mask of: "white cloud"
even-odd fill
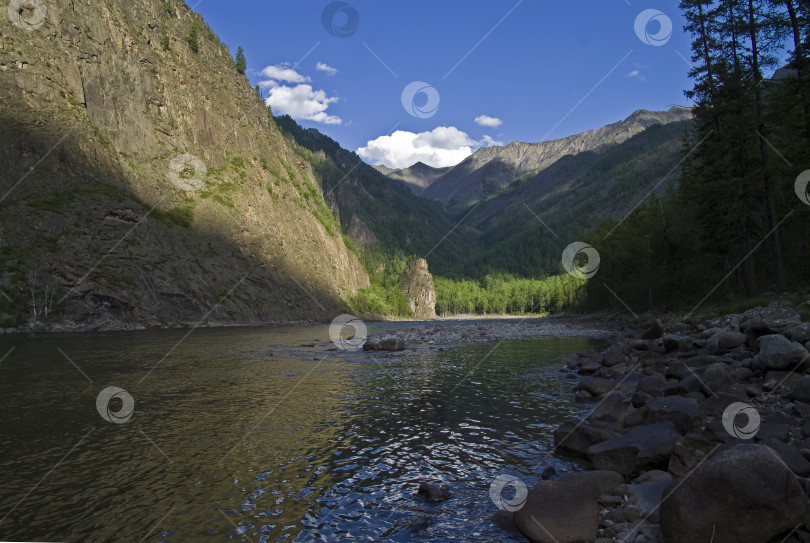
[[[258,82],[261,88],[268,90],[268,94],[265,103],[271,107],[274,114],[279,115],[287,114],[296,119],[302,119],[327,124],[342,124],[342,120],[339,116],[329,115],[326,111],[329,105],[338,101],[339,97],[329,97],[324,90],[317,90],[307,83],[311,79],[300,74],[286,64],[265,67],[260,73],[268,79]],[[290,87],[278,81],[297,84]]]
[[[323,72],[328,76],[332,76],[336,74],[339,70],[319,61],[316,65],[316,69]]]
[[[288,63],[282,63],[282,64],[265,67],[259,74],[270,79],[294,83],[302,83],[309,82],[310,78],[299,73],[293,68],[288,67]]]
[[[482,139],[478,144],[480,147],[499,146],[503,146],[505,142],[495,140],[488,135],[484,135]]]
[[[372,164],[382,164],[391,168],[406,168],[419,161],[434,167],[444,167],[456,165],[470,155],[478,147],[501,144],[487,135],[479,142],[472,139],[464,132],[454,127],[439,126],[432,131],[417,133],[399,130],[390,135],[382,136],[367,142],[366,146],[357,150],[358,155]]]
[[[632,70],[632,71],[626,74],[626,77],[639,79],[641,81],[645,81],[645,79],[643,75],[642,76],[639,70]]]
[[[481,126],[496,128],[502,125],[503,121],[499,118],[493,117],[486,115],[480,115],[474,119],[477,124]]]

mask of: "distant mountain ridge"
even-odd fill
[[[401,170],[382,171],[390,178],[403,180],[407,177],[412,185],[427,186],[422,195],[448,205],[465,204],[486,199],[498,193],[513,182],[525,176],[536,174],[566,155],[573,155],[586,151],[600,150],[607,146],[619,144],[654,125],[662,125],[692,119],[692,109],[674,106],[666,111],[637,110],[624,120],[578,134],[559,139],[535,143],[513,142],[505,146],[494,146],[481,148],[463,161],[437,177],[437,170],[424,165],[417,165]]]
[[[372,166],[377,171],[390,178],[402,181],[408,185],[415,193],[419,194],[434,182],[453,169],[453,167],[435,168],[421,162],[418,162],[407,168],[399,169],[389,168],[383,165],[376,165]]]

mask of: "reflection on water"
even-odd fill
[[[499,530],[488,520],[496,510],[488,496],[489,483],[500,473],[518,474],[530,486],[546,464],[567,470],[568,463],[549,456],[554,425],[581,412],[572,401],[569,383],[558,370],[567,356],[595,345],[588,339],[543,339],[486,346],[375,355],[333,349],[326,326],[197,330],[181,342],[187,331],[155,331],[0,338],[0,357],[15,349],[0,365],[0,518],[0,539],[71,541],[320,541],[365,540],[522,541]],[[106,422],[95,408],[98,394],[108,386],[120,387],[134,398],[134,413],[127,423]],[[439,504],[427,504],[412,495],[423,479],[449,483],[454,498]],[[120,410],[122,400],[113,398],[109,409]]]

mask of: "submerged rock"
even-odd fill
[[[420,496],[425,497],[428,502],[435,503],[445,501],[451,498],[452,496],[448,485],[441,485],[423,482],[419,485],[416,496]]]

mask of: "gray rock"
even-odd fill
[[[744,334],[736,331],[726,330],[721,330],[713,335],[708,339],[706,347],[711,351],[720,351],[731,350],[743,344],[747,341],[747,336]]]
[[[363,345],[363,350],[366,351],[375,351],[380,350],[380,345],[378,341],[369,339],[368,338]]]
[[[586,377],[581,379],[577,385],[577,390],[583,390],[589,393],[593,396],[599,396],[603,394],[611,392],[615,387],[616,383],[610,380],[601,378],[591,377]]]
[[[635,504],[641,512],[643,518],[647,519],[651,522],[658,522],[659,518],[659,511],[665,489],[673,482],[670,480],[665,479],[659,481],[628,485],[628,493],[636,498]]]
[[[592,471],[570,472],[561,477],[560,481],[579,486],[587,490],[591,495],[595,499],[605,494],[609,494],[616,486],[624,483],[624,477],[620,474],[616,472],[607,470],[590,470]]]
[[[801,323],[802,321],[801,317],[796,311],[789,307],[779,307],[777,303],[772,303],[766,308],[756,308],[745,312],[740,326],[744,332],[749,330],[754,333],[758,334],[763,333],[781,333]]]
[[[627,362],[626,361],[622,344],[617,344],[610,347],[610,348],[603,352],[602,364],[607,367],[610,367]]]
[[[595,468],[616,471],[624,475],[629,475],[667,463],[675,444],[681,437],[671,422],[663,422],[636,428],[625,434],[592,446],[588,450],[588,456]]]
[[[801,362],[807,362],[808,352],[801,344],[789,340],[780,334],[771,334],[760,337],[758,341],[760,349],[759,356],[759,360],[765,370],[782,370],[794,367]]]
[[[802,323],[785,331],[785,335],[793,341],[804,344],[810,341],[810,323]]]
[[[662,338],[663,345],[666,352],[679,351],[684,351],[688,350],[692,342],[691,338],[685,337],[675,334],[665,334]]]
[[[383,337],[379,342],[380,350],[391,351],[397,351],[405,349],[405,343],[403,339],[398,337]]]
[[[642,378],[638,383],[637,388],[637,392],[640,392],[648,394],[653,397],[659,397],[663,396],[663,390],[667,382],[661,375],[650,375]]]
[[[586,423],[565,423],[554,430],[553,435],[556,450],[560,452],[584,458],[588,457],[588,449],[594,445],[615,438],[619,433],[596,427]]]
[[[806,403],[810,403],[810,376],[805,376],[795,381],[792,387],[790,396],[792,400]]]
[[[810,475],[810,463],[789,445],[781,441],[771,438],[762,441],[762,443],[775,451],[775,452],[788,468],[796,474],[803,477]]]
[[[660,338],[663,334],[663,326],[660,320],[658,320],[647,328],[643,334],[642,333],[641,339],[647,340]]]
[[[612,393],[603,398],[591,414],[589,418],[592,423],[602,422],[613,423],[618,421],[624,416],[626,407],[619,393]]]
[[[671,396],[654,400],[647,406],[650,410],[652,421],[656,423],[670,421],[680,433],[686,433],[691,427],[693,423],[698,417],[699,409],[698,403],[694,399],[678,396]]]
[[[675,446],[669,460],[668,471],[675,476],[680,476],[686,473],[692,469],[697,465],[698,459],[681,440]]]
[[[787,441],[789,438],[789,427],[787,424],[779,423],[762,423],[756,433],[756,440],[765,441],[772,438],[781,441]]]
[[[590,375],[600,371],[602,367],[601,363],[591,360],[589,360],[579,367],[579,373],[583,375]]]
[[[526,502],[522,508],[514,513],[514,523],[521,532],[532,541],[538,543],[580,543],[594,541],[597,536],[599,517],[599,506],[587,490],[575,485],[558,481],[541,481],[529,491]]]
[[[700,375],[701,379],[701,387],[707,396],[714,394],[731,385],[733,380],[726,365],[721,363],[715,363],[706,367]]]
[[[660,503],[660,522],[664,540],[673,542],[690,541],[712,541],[716,543],[762,543],[791,530],[803,522],[807,511],[807,499],[794,474],[766,447],[761,445],[737,444],[701,464],[688,474],[672,482],[666,491],[667,499]]]

